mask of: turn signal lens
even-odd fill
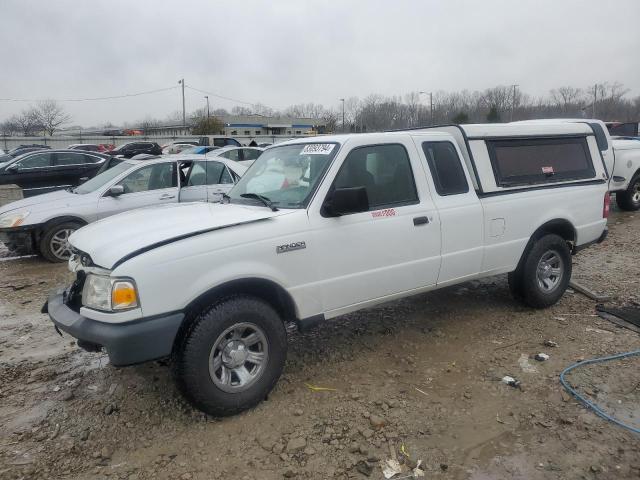
[[[129,281],[117,281],[113,284],[112,291],[112,310],[120,310],[138,307],[137,294],[136,289],[133,283]]]

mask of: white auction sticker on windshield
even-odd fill
[[[331,143],[327,143],[325,144],[306,144],[300,153],[300,155],[327,155],[331,153],[335,145]]]

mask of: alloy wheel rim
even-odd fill
[[[640,203],[640,181],[638,181],[634,184],[633,188],[633,192],[632,199],[634,203]]]
[[[559,253],[553,249],[544,253],[538,263],[536,275],[538,285],[541,290],[546,293],[550,293],[554,291],[561,282],[564,275],[564,263]]]
[[[70,246],[68,240],[70,236],[75,230],[70,228],[66,228],[57,231],[52,237],[50,243],[50,249],[55,257],[63,260],[68,259],[71,254]]]
[[[229,393],[237,393],[248,389],[262,376],[268,360],[268,344],[266,336],[263,330],[255,324],[247,322],[241,322],[233,325],[225,330],[216,340],[210,352],[209,359],[209,374],[215,385],[222,390]]]

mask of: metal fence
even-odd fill
[[[31,144],[46,145],[54,149],[63,149],[72,144],[86,143],[93,144],[109,144],[117,146],[134,141],[151,141],[156,142],[161,145],[168,143],[182,140],[187,141],[198,141],[200,136],[148,136],[144,135],[128,136],[95,136],[75,135],[77,136],[27,137],[5,136],[0,136],[0,149],[7,151],[18,146]],[[233,136],[242,144],[247,146],[252,140],[259,144],[264,143],[274,144],[294,138],[297,136]]]

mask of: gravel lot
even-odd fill
[[[175,391],[167,365],[161,362],[122,369],[110,367],[106,355],[81,352],[70,337],[58,337],[45,315],[39,313],[48,291],[71,281],[65,265],[49,265],[36,257],[0,261],[0,478],[239,479],[322,478],[383,478],[380,462],[396,455],[406,471],[421,459],[426,478],[459,479],[569,479],[638,478],[640,474],[640,438],[595,416],[565,394],[558,380],[559,372],[576,361],[640,348],[640,336],[594,315],[595,302],[577,293],[568,292],[559,304],[543,312],[525,308],[510,298],[504,276],[429,293],[343,317],[306,334],[291,332],[286,372],[269,398],[255,409],[232,418],[212,419],[191,408]],[[609,240],[574,257],[574,278],[596,291],[611,295],[613,305],[640,302],[640,214],[613,211]],[[627,420],[640,427],[640,357],[579,370],[570,377],[579,389]],[[499,381],[506,374],[520,379],[523,388],[513,388]],[[540,351],[551,355],[549,360],[541,363],[529,358]],[[544,346],[545,339],[558,343],[557,347]]]

